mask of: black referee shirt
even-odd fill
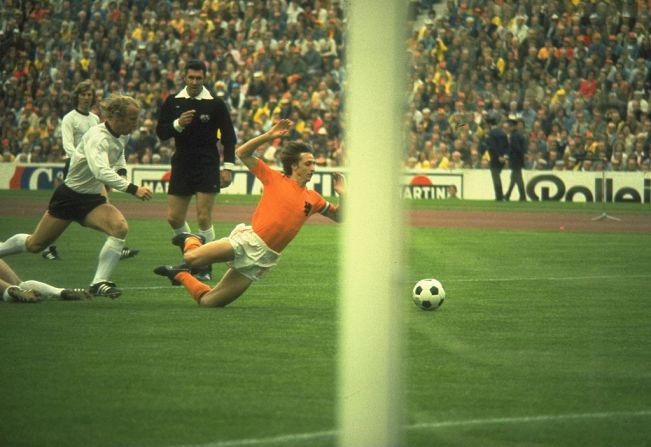
[[[235,163],[235,154],[236,136],[227,106],[222,100],[212,95],[205,86],[202,91],[196,98],[189,97],[185,89],[175,95],[168,96],[160,110],[156,132],[159,138],[163,141],[173,137],[175,141],[176,150],[172,161],[198,163],[205,163],[218,164],[220,157],[217,145],[219,130],[221,142],[224,148],[224,163]],[[184,111],[196,109],[194,120],[179,133],[174,127],[173,123]]]

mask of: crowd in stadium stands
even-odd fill
[[[130,163],[168,163],[173,150],[172,141],[160,142],[154,134],[158,110],[166,96],[181,89],[184,63],[196,57],[208,64],[208,86],[228,103],[240,143],[266,130],[278,116],[295,122],[293,138],[301,138],[314,146],[319,166],[343,165],[343,143],[345,68],[345,2],[340,0],[174,0],[108,1],[104,0],[22,1],[6,0],[0,14],[0,114],[1,118],[0,147],[4,161],[61,162],[63,155],[60,138],[60,118],[73,107],[71,93],[79,80],[92,79],[98,99],[115,92],[132,95],[143,104],[142,126],[133,135],[126,154]],[[432,0],[411,0],[408,48],[411,62],[408,110],[404,120],[410,130],[404,154],[406,168],[488,168],[482,141],[487,113],[521,120],[529,146],[524,168],[540,170],[585,170],[648,171],[651,140],[651,12],[646,0],[535,0],[509,1],[449,0],[444,5]],[[259,155],[269,163],[277,163],[274,143],[262,148]]]
[[[411,37],[409,47],[413,62],[410,120],[412,130],[407,163],[413,167],[474,168],[486,166],[481,140],[486,115],[494,110],[504,118],[513,117],[522,121],[529,146],[524,168],[540,170],[600,170],[633,171],[649,169],[649,146],[651,142],[651,123],[649,109],[651,78],[650,8],[646,1],[551,1],[545,0],[515,1],[448,1],[444,15],[431,15]]]

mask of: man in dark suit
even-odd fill
[[[514,116],[509,116],[508,122],[509,132],[509,154],[508,158],[511,171],[510,184],[504,198],[508,201],[514,187],[517,186],[519,194],[519,201],[526,201],[526,194],[522,174],[522,169],[524,165],[525,157],[527,150],[527,142],[522,130],[522,120]]]
[[[509,148],[509,144],[507,136],[505,132],[501,127],[500,122],[500,113],[493,111],[488,114],[485,122],[490,126],[490,130],[484,140],[482,146],[482,153],[488,151],[490,158],[490,168],[495,197],[495,201],[504,201],[503,189],[500,175],[505,164]]]

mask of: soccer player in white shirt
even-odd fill
[[[64,183],[54,191],[48,209],[32,234],[16,234],[0,244],[0,258],[10,254],[28,251],[34,253],[40,252],[63,233],[73,221],[106,234],[107,239],[100,252],[98,265],[89,290],[92,295],[118,298],[122,291],[110,280],[120,258],[128,231],[127,221],[119,209],[109,202],[103,193],[107,187],[132,194],[142,200],[149,200],[153,194],[149,188],[133,184],[126,180],[126,165],[124,153],[128,135],[137,128],[140,105],[136,100],[128,96],[114,95],[101,104],[107,115],[106,122],[96,125],[86,132],[72,154],[69,171]]]
[[[75,108],[66,114],[62,119],[61,126],[62,142],[66,157],[62,180],[66,178],[68,173],[73,152],[85,133],[92,127],[100,123],[100,118],[90,110],[95,103],[96,99],[91,80],[84,80],[75,86],[74,96]],[[59,260],[60,258],[54,240],[50,245],[42,251],[42,257],[47,260]],[[133,257],[138,253],[138,250],[134,250],[124,247],[121,255],[121,259]]]

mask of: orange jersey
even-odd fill
[[[302,188],[294,181],[279,172],[272,169],[259,159],[256,165],[251,171],[262,183],[264,187],[262,196],[253,215],[252,222],[252,229],[270,248],[278,252],[282,251],[296,235],[310,215],[318,212],[323,213],[332,205],[328,202],[317,192],[306,188]]]

